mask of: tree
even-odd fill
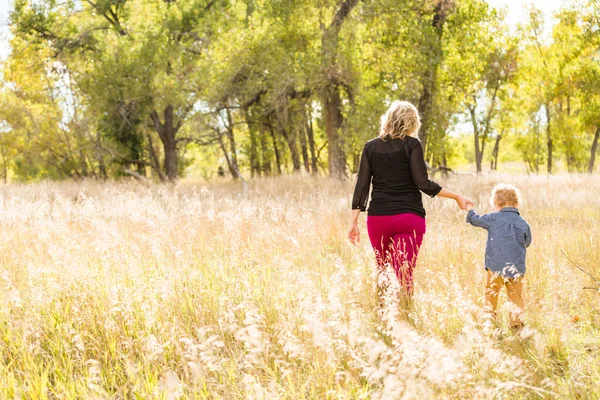
[[[477,171],[482,171],[485,159],[497,170],[499,155],[514,142],[532,172],[545,161],[550,174],[564,161],[570,171],[593,170],[598,143],[598,10],[594,1],[562,8],[551,38],[545,37],[542,14],[532,8],[529,22],[513,35],[499,12],[483,0],[370,0],[341,0],[278,2],[257,2],[253,0],[198,0],[182,1],[106,0],[75,2],[16,0],[11,17],[13,53],[5,66],[0,143],[0,172],[7,177],[11,169],[18,179],[148,176],[170,181],[178,179],[192,162],[207,176],[228,174],[235,179],[285,173],[326,171],[339,179],[357,168],[363,143],[377,134],[380,116],[392,100],[403,99],[418,105],[422,118],[421,138],[428,162],[434,167],[445,166],[455,153],[449,133],[466,114],[475,130],[473,141]]]
[[[341,0],[335,6],[335,14],[329,23],[323,23],[322,34],[322,67],[324,78],[323,85],[320,89],[322,98],[322,106],[325,122],[325,126],[328,142],[329,174],[338,178],[345,175],[346,163],[344,149],[344,142],[341,130],[344,122],[342,107],[342,97],[340,91],[344,88],[348,90],[346,72],[339,61],[339,50],[340,32],[344,24],[357,4],[359,0]]]
[[[184,122],[198,100],[197,96],[202,84],[202,70],[201,59],[228,5],[227,1],[200,0],[185,2],[146,2],[139,0],[113,0],[93,2],[87,1],[82,4],[45,2],[39,4],[18,0],[12,15],[13,25],[17,27],[16,36],[48,47],[54,55],[45,61],[50,64],[57,59],[67,67],[92,104],[104,109],[100,119],[103,123],[100,128],[111,131],[109,135],[129,147],[124,156],[116,155],[119,160],[143,165],[158,166],[142,159],[141,121],[146,121],[154,128],[163,146],[164,161],[163,168],[167,180],[175,180],[179,177],[178,146],[180,142],[178,135]],[[89,56],[98,62],[88,63]],[[149,155],[155,149],[149,148]]]
[[[500,40],[490,47],[486,62],[483,68],[483,74],[475,84],[470,99],[466,99],[466,106],[468,110],[473,128],[476,169],[477,173],[481,173],[485,146],[493,130],[493,125],[499,113],[501,106],[501,99],[506,97],[507,84],[516,71],[516,45],[508,43],[500,36]],[[501,134],[496,134],[497,138],[494,149],[496,159],[498,151]]]
[[[600,80],[600,61],[597,56],[600,52],[600,9],[595,1],[589,1],[580,11],[582,29],[579,42],[582,46],[579,62],[575,74],[575,80],[579,93],[582,106],[580,116],[583,128],[593,132],[593,136],[587,168],[588,173],[592,173],[594,169],[596,154],[600,137],[600,87],[597,85]]]

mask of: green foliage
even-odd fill
[[[340,156],[350,171],[354,171],[364,142],[378,134],[380,116],[393,99],[407,99],[418,106],[423,120],[422,137],[430,164],[458,166],[467,162],[485,166],[490,160],[523,160],[531,171],[544,171],[543,164],[564,164],[569,171],[584,171],[591,156],[592,139],[600,123],[600,38],[598,5],[592,0],[561,9],[550,39],[544,36],[544,18],[539,10],[531,9],[529,22],[513,31],[505,23],[502,10],[492,9],[485,0],[446,1],[338,0],[321,1],[207,0],[170,1],[100,0],[93,2],[15,0],[10,18],[12,54],[3,67],[0,151],[3,176],[22,180],[120,176],[127,173],[172,180],[192,170],[206,177],[215,176],[220,168],[234,177],[265,175],[288,171],[326,172],[331,155]],[[480,149],[473,148],[473,138],[449,136],[458,122],[472,121]]]

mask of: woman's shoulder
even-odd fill
[[[379,142],[382,142],[381,138],[377,137],[374,138],[367,141],[366,142],[364,148],[367,150],[371,150],[375,148]]]
[[[391,150],[395,151],[399,151],[403,149],[409,151],[413,149],[420,144],[419,139],[412,137],[407,136],[403,138],[398,138],[390,139],[392,138],[383,139],[378,136],[374,138],[369,140],[365,144],[365,150],[370,152],[377,151],[384,152],[388,152]]]
[[[407,136],[402,140],[405,140],[408,145],[412,148],[422,143],[420,141],[417,137],[410,136]]]

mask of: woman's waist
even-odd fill
[[[418,191],[395,192],[385,191],[378,191],[374,189],[371,193],[371,204],[395,204],[399,203],[409,205],[417,205],[422,207],[422,194]]]
[[[420,216],[424,218],[426,214],[425,209],[421,206],[417,204],[400,204],[396,203],[392,204],[380,204],[371,202],[368,207],[367,214],[369,216],[390,216],[406,214],[414,214]]]

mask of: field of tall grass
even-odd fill
[[[346,240],[352,183],[337,183],[323,178],[289,177],[250,181],[246,192],[235,183],[196,184],[185,181],[174,187],[124,183],[82,183],[11,185],[0,188],[0,399],[208,398],[213,399],[461,399],[600,398],[600,292],[586,288],[599,285],[569,262],[562,252],[582,268],[600,278],[600,178],[584,176],[460,176],[440,183],[475,200],[478,211],[490,211],[488,192],[496,181],[510,182],[521,188],[525,203],[520,209],[534,231],[525,284],[527,327],[519,335],[509,331],[504,311],[496,333],[485,333],[482,314],[485,231],[470,227],[453,201],[427,198],[428,228],[417,269],[414,301],[410,309],[399,304],[392,284],[379,302],[375,279],[375,263],[361,215],[362,244],[353,248]]]

